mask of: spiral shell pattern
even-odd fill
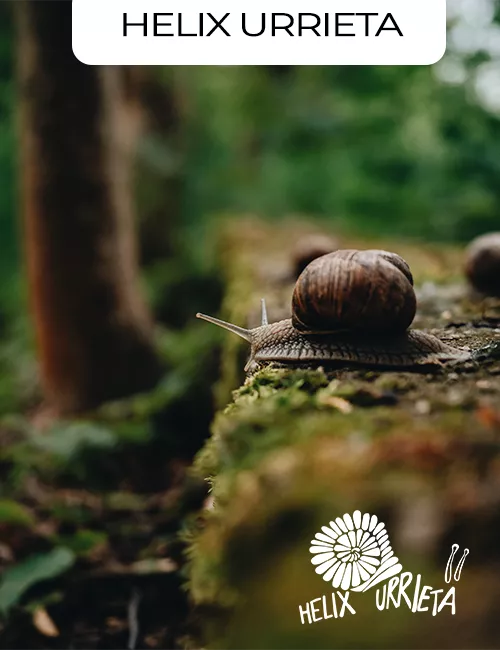
[[[356,591],[365,591],[382,581],[400,573],[402,566],[392,550],[385,524],[378,520],[377,516],[357,510],[351,515],[347,513],[324,526],[311,542],[310,552],[313,556],[311,562],[316,566],[315,571],[326,581],[331,583],[333,588]]]
[[[378,250],[348,250],[336,251],[313,260],[300,275],[296,282],[292,298],[292,321],[295,328],[304,333],[333,332],[341,330],[383,334],[403,333],[413,321],[416,311],[416,299],[411,271],[404,259],[394,253]]]

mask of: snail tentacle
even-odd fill
[[[252,330],[246,329],[233,324],[229,323],[217,318],[203,314],[198,312],[196,315],[197,318],[204,320],[223,328],[230,331],[239,336],[245,340],[251,343],[252,341]]]
[[[263,326],[268,325],[268,319],[265,298],[261,298],[261,309],[262,307],[261,316],[261,325]]]

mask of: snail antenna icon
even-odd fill
[[[445,571],[445,580],[447,584],[451,581],[453,569],[453,562],[455,555],[459,549],[459,545],[457,544],[453,544],[452,547],[451,553],[448,560]]]
[[[461,576],[461,574],[463,567],[466,558],[469,553],[469,549],[465,548],[462,557],[459,562],[455,571],[454,577],[455,581],[459,581]]]

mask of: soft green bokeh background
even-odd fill
[[[162,193],[175,192],[174,214],[164,216],[188,242],[200,242],[199,234],[216,214],[256,213],[273,219],[294,213],[322,219],[345,230],[465,242],[477,234],[500,226],[500,3],[496,0],[450,0],[448,51],[443,60],[433,67],[187,67],[154,69],[177,106],[175,122],[167,136],[152,129],[139,145],[140,179],[150,176],[162,179]],[[15,172],[15,118],[13,34],[8,3],[0,4],[0,274],[0,311],[4,312],[20,288],[15,282],[19,261],[15,222],[18,209]],[[154,190],[138,192],[141,220],[147,219],[147,203]]]
[[[476,235],[500,228],[500,6],[499,0],[448,0],[449,27],[448,50],[443,60],[432,67],[255,67],[249,66],[153,68],[146,72],[154,93],[141,99],[151,119],[137,143],[136,202],[145,288],[157,321],[171,329],[191,328],[195,311],[217,311],[220,299],[219,271],[215,265],[219,218],[253,214],[272,220],[293,216],[319,221],[331,230],[363,235],[436,241],[466,242]],[[27,315],[20,240],[20,194],[17,175],[15,44],[10,2],[2,2],[0,12],[0,412],[14,409],[21,393],[29,394],[35,382],[31,329]]]

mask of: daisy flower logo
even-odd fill
[[[367,590],[380,582],[400,573],[402,566],[392,550],[385,526],[375,515],[363,514],[358,510],[351,515],[347,513],[324,526],[311,542],[310,552],[313,556],[311,560],[316,572],[327,582],[331,582],[333,588],[358,592]]]

